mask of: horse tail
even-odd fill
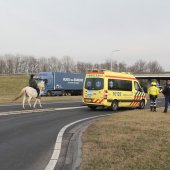
[[[25,92],[26,94],[25,88],[23,88],[17,97],[12,100],[15,101],[17,100],[24,95]]]

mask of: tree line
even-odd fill
[[[51,71],[59,72],[78,73],[84,73],[89,69],[103,69],[110,70],[112,63],[112,71],[121,72],[142,73],[160,73],[164,72],[164,70],[160,64],[156,61],[151,61],[147,62],[142,60],[142,59],[137,60],[134,64],[130,65],[125,64],[127,61],[123,62],[119,62],[115,59],[111,60],[112,59],[107,59],[102,63],[95,63],[78,61],[76,62],[69,56],[64,56],[60,59],[56,57],[52,56],[53,57],[38,57],[22,55],[15,55],[7,54],[5,55],[1,55],[0,58],[0,74],[27,74]]]

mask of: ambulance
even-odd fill
[[[103,70],[89,70],[86,74],[83,89],[83,97],[82,99],[84,104],[88,106],[90,109],[94,110],[98,107],[100,106],[109,108],[111,110],[115,111],[122,107],[138,108],[143,109],[145,106],[147,102],[146,96],[138,80],[132,74],[128,73],[112,72],[113,71]]]

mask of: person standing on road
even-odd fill
[[[159,90],[157,86],[156,88],[156,82],[152,82],[151,85],[151,86],[148,90],[148,92],[150,100],[150,110],[154,112],[156,112],[156,100],[159,94]]]
[[[36,90],[38,95],[37,94],[37,99],[39,97],[40,91],[34,78],[34,74],[31,74],[30,77],[29,82],[29,86],[35,89]]]
[[[165,87],[162,92],[164,94],[165,98],[165,104],[164,113],[167,113],[168,107],[169,102],[170,104],[170,80],[168,80]]]

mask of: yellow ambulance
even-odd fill
[[[132,74],[128,73],[124,73],[114,72],[106,70],[89,70],[86,74],[84,83],[83,92],[83,101],[85,105],[86,105],[93,110],[94,110],[99,106],[107,107],[108,108],[114,111],[118,110],[118,108],[123,107],[131,107],[143,109],[147,103],[146,96],[139,82],[138,81]]]

